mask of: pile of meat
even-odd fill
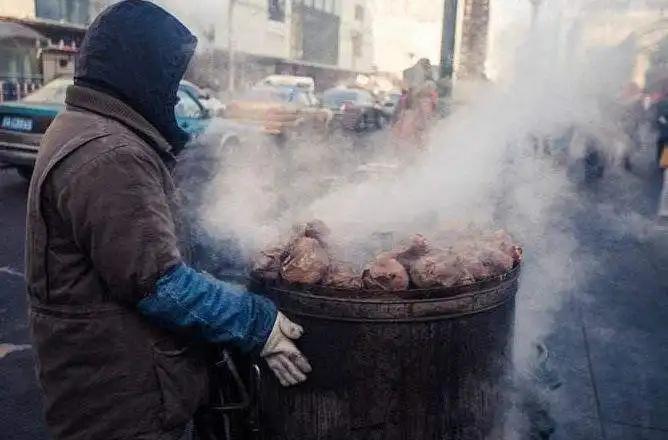
[[[295,227],[287,245],[268,249],[259,253],[251,262],[251,272],[254,277],[269,282],[282,282],[298,285],[316,285],[349,290],[400,291],[416,288],[450,287],[470,284],[502,275],[521,263],[522,251],[509,234],[501,230],[492,233],[475,230],[443,233],[432,242],[418,234],[413,236],[394,249],[379,254],[362,268],[356,270],[352,265],[334,258],[327,243],[331,231],[323,222],[317,220]]]

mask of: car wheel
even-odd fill
[[[658,162],[660,163],[663,154],[664,148],[668,148],[668,142],[661,140],[657,142],[657,153],[656,157]]]
[[[376,125],[377,129],[382,130],[386,125],[386,119],[384,115],[380,113],[378,113],[376,117]]]
[[[368,118],[366,113],[362,113],[358,121],[357,128],[356,126],[357,131],[362,132],[366,130],[368,126],[367,118],[368,120]]]
[[[33,173],[33,168],[31,167],[21,166],[23,167],[17,167],[16,170],[19,176],[28,181],[30,181],[32,177]]]

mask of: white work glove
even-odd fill
[[[292,341],[300,338],[304,331],[302,327],[292,322],[284,315],[279,311],[272,330],[263,349],[260,354],[266,361],[269,367],[283,386],[290,386],[306,381],[306,374],[312,371],[311,365],[298,349]]]

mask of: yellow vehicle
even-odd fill
[[[231,119],[260,124],[264,132],[271,134],[284,134],[293,130],[300,130],[308,128],[326,129],[331,119],[331,114],[325,109],[320,108],[318,101],[313,94],[299,87],[287,86],[259,86],[250,90],[227,105],[224,116]]]

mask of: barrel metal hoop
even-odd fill
[[[518,272],[508,279],[493,287],[450,297],[385,299],[338,298],[326,296],[320,296],[309,293],[266,287],[262,293],[276,302],[279,308],[290,315],[314,318],[331,321],[378,323],[424,322],[453,319],[494,309],[514,298],[518,285]]]

